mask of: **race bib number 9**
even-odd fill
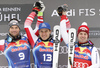
[[[24,52],[23,54],[22,52],[17,55],[20,57],[20,60],[24,60],[25,58]]]

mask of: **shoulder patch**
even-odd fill
[[[89,44],[92,45],[94,45],[91,40],[89,40]]]

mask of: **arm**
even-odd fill
[[[64,5],[59,6],[57,10],[58,13],[61,18],[60,25],[60,29],[62,38],[64,41],[67,46],[68,44],[68,38],[69,34],[68,36],[68,30],[69,30],[71,26],[69,20],[66,15],[67,10],[68,6],[67,4],[62,4]]]
[[[96,47],[93,47],[91,57],[92,61],[91,59],[92,63],[92,65],[86,68],[99,68],[99,63],[100,59],[99,61],[99,55],[98,51]]]
[[[35,7],[33,8],[33,12],[30,13],[25,22],[24,25],[25,30],[29,41],[32,47],[33,48],[35,44],[36,40],[37,42],[38,36],[37,38],[38,34],[38,28],[40,23],[43,23],[43,13],[45,9],[45,7],[42,1],[39,1],[39,2],[41,6],[38,6],[38,9],[35,3]],[[32,29],[31,25],[34,19],[34,18],[37,14],[38,19],[37,20],[36,26],[34,30]],[[39,13],[39,8],[41,8],[42,7],[41,11]]]
[[[36,33],[34,34],[37,36],[39,36],[38,30],[40,22],[41,23],[43,23],[43,12],[38,12],[37,19],[38,17],[35,29],[32,31]]]
[[[5,40],[0,40],[0,51],[4,51],[4,44]]]
[[[26,32],[28,39],[33,49],[35,43],[37,39],[37,35],[36,37],[35,32],[33,32],[33,30],[31,26],[32,22],[33,22],[34,18],[36,15],[36,13],[35,12],[31,12],[27,18],[26,19],[24,24],[24,28]],[[34,38],[34,39],[33,40],[33,38]]]
[[[33,32],[35,32],[35,35],[39,36],[38,28],[40,23],[43,23],[43,13],[45,9],[45,6],[42,1],[39,1],[39,3],[40,3],[42,8],[40,12],[38,12],[38,16],[37,14],[38,18],[37,21],[36,26]]]
[[[66,45],[68,44],[68,38],[69,34],[68,36],[68,30],[69,30],[71,26],[69,20],[66,15],[62,15],[61,18],[60,25],[61,35]]]
[[[43,23],[43,12],[38,12],[37,18],[37,22],[34,30],[30,31],[34,33],[35,33],[36,37],[37,36],[39,35],[38,30],[39,24],[42,23]],[[32,28],[31,25],[33,21],[35,16],[36,16],[35,13],[36,12],[31,12],[31,13],[27,18],[24,25],[25,25],[24,28],[26,26],[27,28],[27,26]],[[30,16],[34,15],[33,16],[33,17]],[[30,22],[31,23],[28,22],[29,20]],[[29,19],[28,20],[28,18],[29,18]],[[31,21],[31,19],[32,19],[32,20]]]

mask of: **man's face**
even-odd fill
[[[42,40],[46,40],[50,37],[51,31],[51,30],[44,28],[39,30],[39,34],[42,39]]]
[[[20,30],[18,26],[14,25],[10,27],[9,32],[11,35],[15,37],[19,35]]]
[[[78,41],[82,43],[85,43],[86,42],[88,38],[88,34],[85,32],[80,32],[78,35]]]

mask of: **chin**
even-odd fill
[[[48,39],[44,39],[42,40],[46,40]]]
[[[49,38],[42,38],[42,40],[47,40]]]
[[[19,35],[11,35],[15,37]]]
[[[87,41],[81,41],[81,43],[85,43]]]

